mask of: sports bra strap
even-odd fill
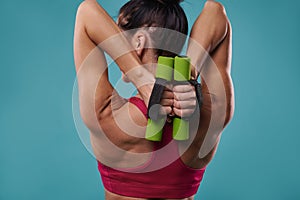
[[[148,117],[147,112],[147,108],[143,100],[137,97],[130,97],[128,101],[133,104],[143,113],[147,120]]]

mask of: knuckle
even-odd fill
[[[174,113],[179,116],[180,116],[180,112],[181,113],[179,109],[174,108]]]
[[[171,112],[171,108],[169,107],[164,107],[161,109],[161,113],[164,114],[169,114]]]
[[[173,99],[169,99],[169,104],[172,105],[173,105],[174,101]]]
[[[174,100],[178,101],[179,100],[179,96],[176,94],[174,94]]]
[[[182,108],[181,107],[181,106],[179,101],[175,101],[177,102],[174,102],[174,106],[178,109]]]
[[[168,105],[171,106],[173,105],[173,100],[171,99],[168,100]]]
[[[192,101],[192,106],[196,106],[197,105],[197,101],[195,100]]]

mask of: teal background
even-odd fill
[[[72,116],[72,91],[75,78],[72,41],[76,9],[81,0],[2,1],[0,5],[0,78],[0,200],[33,199],[103,199],[103,190],[94,158],[90,155],[78,137]],[[217,199],[240,200],[293,200],[300,199],[299,183],[300,173],[299,148],[300,144],[299,119],[300,108],[299,104],[300,66],[299,58],[300,30],[300,2],[296,0],[284,1],[241,1],[223,0],[233,28],[233,53],[232,74],[234,81],[236,96],[236,108],[234,118],[224,132],[215,158],[208,168],[196,199],[211,200]],[[204,1],[188,0],[182,4],[192,22],[202,8]],[[99,1],[112,16],[117,16],[117,9],[126,1],[104,1]]]

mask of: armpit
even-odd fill
[[[111,107],[112,111],[118,110],[119,109],[123,106],[128,102],[128,100],[122,97],[115,91],[113,91],[111,98]]]

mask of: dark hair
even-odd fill
[[[158,49],[156,53],[159,57],[160,55],[167,56],[173,56],[179,54],[185,42],[186,38],[181,35],[187,35],[188,31],[188,23],[187,18],[184,11],[180,5],[181,0],[130,0],[120,9],[119,13],[119,17],[118,24],[120,28],[124,30],[128,30],[140,28],[145,27],[158,27],[162,28],[171,29],[182,34],[178,36],[178,34],[172,34],[171,35],[159,34],[162,36],[158,38],[156,33],[154,37],[152,37],[152,41],[156,43],[162,42],[166,47],[165,48],[159,45],[163,49],[175,45],[171,43],[176,42],[176,47],[172,47],[171,52],[163,50]]]

